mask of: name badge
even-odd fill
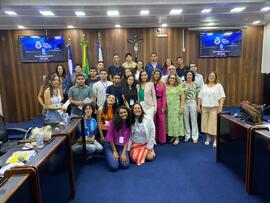
[[[124,143],[124,138],[125,137],[121,136],[119,138],[119,143],[122,144]]]
[[[130,99],[130,105],[134,105],[134,99]]]

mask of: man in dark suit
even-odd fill
[[[158,62],[158,58],[157,53],[153,52],[151,55],[150,59],[151,61],[146,64],[145,69],[147,73],[148,77],[148,79],[151,79],[152,74],[155,69],[159,69],[162,73],[162,69],[163,69],[161,64],[159,63]]]

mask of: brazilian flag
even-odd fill
[[[87,75],[88,77],[89,73],[89,67],[88,58],[87,49],[88,43],[85,38],[85,37],[84,35],[81,41],[82,55],[82,69],[83,73]]]

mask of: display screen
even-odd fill
[[[23,62],[49,62],[66,61],[66,54],[65,50],[64,37],[62,36],[21,36],[19,37],[19,41],[21,60]]]
[[[241,55],[242,41],[242,31],[225,31],[223,32],[208,32],[200,33],[200,54],[199,52],[200,57],[232,57],[239,56]]]

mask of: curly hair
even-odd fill
[[[122,120],[119,113],[121,109],[124,109],[127,113],[128,115],[126,121],[125,119],[126,127],[129,128],[131,127],[131,116],[130,112],[128,108],[124,106],[122,106],[118,108],[113,116],[113,119],[112,119],[114,126],[117,132],[118,131],[121,129],[121,128],[123,124]]]

